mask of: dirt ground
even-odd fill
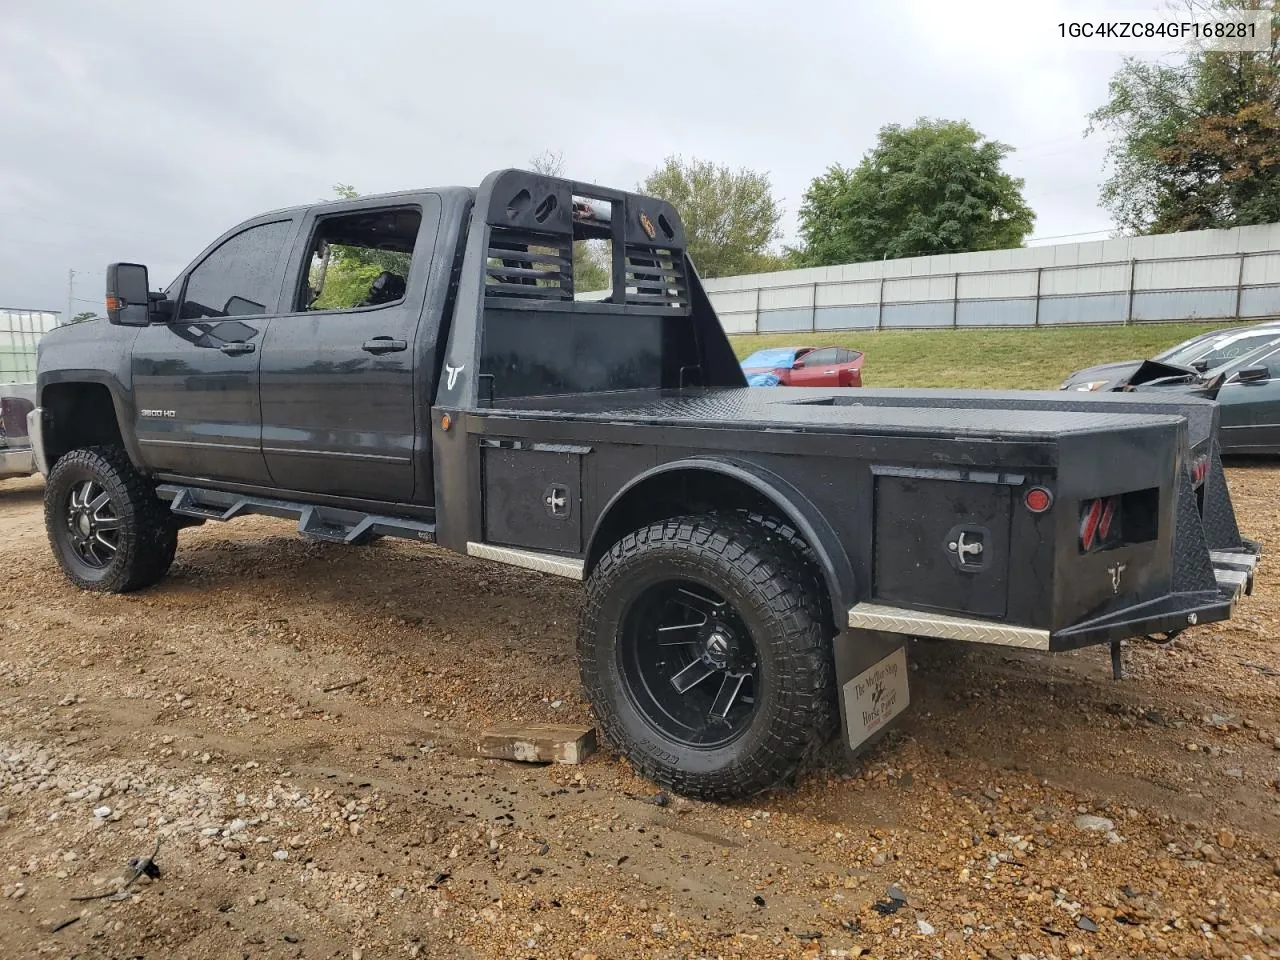
[[[579,587],[394,540],[354,549],[302,541],[285,522],[257,518],[184,531],[172,576],[159,587],[129,596],[90,596],[64,582],[45,544],[39,479],[0,482],[0,957],[716,957],[761,956],[988,957],[1147,956],[1280,957],[1280,579],[1265,558],[1256,591],[1229,623],[1191,629],[1170,647],[1127,646],[1128,680],[1112,682],[1105,647],[1057,656],[937,643],[912,644],[912,709],[899,729],[858,763],[832,748],[795,786],[741,805],[719,806],[666,798],[605,746],[584,766],[536,767],[475,758],[475,735],[493,721],[589,722],[572,655]],[[1280,546],[1280,468],[1247,464],[1228,471],[1245,533]],[[160,837],[160,878],[139,880],[124,900],[71,898],[112,893]]]

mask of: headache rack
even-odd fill
[[[661,315],[688,316],[692,307],[682,225],[673,208],[664,201],[581,183],[519,171],[507,171],[494,186],[487,213],[488,236],[484,291],[485,300],[522,301],[543,308],[599,310],[610,305],[626,307],[630,314],[643,307]],[[604,291],[577,291],[574,276],[575,244],[605,244],[609,255],[611,286]]]

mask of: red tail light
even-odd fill
[[[1202,455],[1194,460],[1191,467],[1191,475],[1194,487],[1202,484],[1205,480],[1209,471],[1209,459],[1208,455]]]
[[[1080,536],[1081,551],[1086,553],[1102,549],[1119,541],[1121,532],[1119,518],[1120,497],[1114,496],[1084,502],[1081,507]]]

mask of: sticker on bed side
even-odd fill
[[[843,691],[848,742],[851,748],[856,748],[883,728],[909,705],[907,660],[905,647],[900,647],[844,684]]]

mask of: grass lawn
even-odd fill
[[[740,360],[762,347],[800,345],[851,347],[866,352],[862,377],[865,385],[890,387],[1055,388],[1074,370],[1107,361],[1145,358],[1199,333],[1227,326],[1220,321],[1209,323],[1163,323],[1123,326],[977,330],[944,330],[740,335],[729,338]]]

